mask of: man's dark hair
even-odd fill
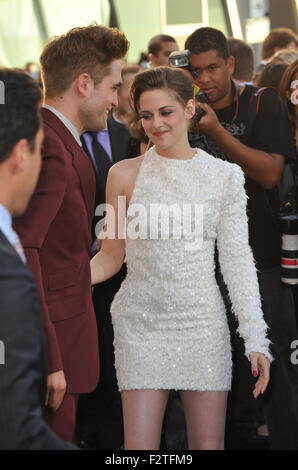
[[[148,47],[148,53],[156,56],[160,51],[162,48],[162,43],[165,42],[172,42],[176,43],[176,39],[171,36],[163,34],[159,34],[161,35],[154,36],[149,42]]]
[[[0,82],[4,92],[4,104],[0,99],[0,163],[8,158],[15,144],[23,138],[27,140],[30,146],[30,150],[34,152],[35,138],[40,126],[39,103],[41,99],[41,92],[36,82],[27,74],[19,70],[0,68]]]
[[[187,39],[185,43],[185,49],[187,49],[194,54],[198,54],[212,50],[216,50],[219,56],[226,61],[229,56],[228,47],[226,38],[222,32],[214,28],[208,27],[203,27],[194,31]]]
[[[227,41],[228,45],[229,55],[234,57],[235,61],[235,66],[233,76],[236,80],[242,80],[248,82],[252,80],[254,68],[254,51],[251,45],[244,41],[239,39],[232,38],[228,38]]]
[[[298,47],[298,36],[289,28],[281,27],[279,28],[272,29],[268,35],[263,42],[261,52],[261,56],[263,60],[270,59],[276,51],[276,47],[278,49],[288,48],[287,47],[293,40]]]

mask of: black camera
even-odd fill
[[[171,67],[182,68],[186,68],[190,67],[190,58],[191,54],[189,50],[185,50],[181,51],[175,51],[170,54],[169,59],[169,63]]]
[[[183,68],[189,71],[194,80],[198,77],[198,72],[194,72],[192,69],[190,60],[191,52],[188,50],[181,51],[176,51],[171,53],[169,57],[169,66],[177,68]],[[198,102],[204,103],[208,103],[208,98],[206,94],[195,85],[194,84],[195,93],[195,97]],[[202,117],[206,114],[203,110],[199,109],[196,114],[196,121],[199,122]]]

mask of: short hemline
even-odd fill
[[[230,392],[232,387],[228,388],[214,388],[216,387],[210,388],[197,388],[193,387],[185,388],[186,387],[178,388],[157,387],[147,387],[143,386],[145,387],[136,387],[122,388],[118,388],[119,392],[131,391],[146,390],[150,390],[154,391],[165,390],[170,392],[173,391],[177,392],[184,391],[189,391],[208,392]]]

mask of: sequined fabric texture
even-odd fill
[[[146,153],[138,174],[127,214],[126,260],[128,273],[113,301],[111,309],[114,331],[115,363],[119,389],[163,389],[213,391],[230,390],[232,369],[230,338],[224,304],[215,277],[214,249],[217,241],[221,269],[230,294],[234,312],[239,320],[239,332],[245,342],[246,356],[255,351],[262,352],[271,358],[268,348],[270,342],[266,337],[266,325],[263,319],[258,283],[252,254],[249,246],[243,173],[237,165],[219,160],[198,149],[191,160],[175,160],[160,156],[153,147]],[[203,227],[199,224],[203,213]]]

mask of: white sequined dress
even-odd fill
[[[245,340],[246,355],[256,351],[264,353],[271,359],[268,347],[270,342],[266,337],[266,325],[263,319],[257,277],[251,250],[248,244],[248,233],[243,173],[239,166],[217,159],[198,148],[192,160],[171,159],[158,155],[154,147],[146,153],[139,170],[127,214],[126,260],[128,273],[113,301],[111,309],[114,332],[115,361],[119,390],[146,389],[162,389],[216,391],[230,390],[231,385],[232,363],[231,358],[230,335],[223,301],[215,277],[214,251],[217,240],[220,266],[233,304],[233,310],[239,320],[239,333]],[[203,231],[201,223],[203,212]]]

